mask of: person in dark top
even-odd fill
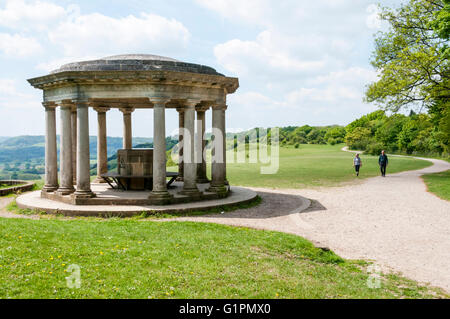
[[[383,151],[382,149],[381,154],[379,157],[379,164],[382,178],[383,177],[385,177],[386,172],[386,168],[388,164],[388,159],[387,154],[386,156],[384,149]]]

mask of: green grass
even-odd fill
[[[325,298],[402,298],[449,297],[439,290],[420,286],[413,282],[393,275],[383,275],[381,289],[370,289],[367,285],[368,275],[365,262],[345,261],[332,252],[316,248],[309,242],[297,236],[281,233],[199,223],[135,221],[114,218],[102,221],[0,219],[0,298]],[[81,267],[81,289],[71,289],[66,286],[67,269],[72,263]]]
[[[446,200],[450,201],[450,170],[446,170],[448,171],[443,172],[428,174],[422,176],[426,184],[429,191],[435,194],[439,197]]]
[[[371,177],[379,175],[378,157],[374,156],[366,155],[361,156],[363,163],[359,178],[355,176],[352,164],[353,153],[340,151],[343,145],[300,145],[299,149],[283,147],[280,148],[280,159],[279,170],[276,174],[270,175],[264,175],[260,174],[260,170],[261,164],[237,163],[227,163],[227,177],[231,185],[237,185],[258,187],[279,188],[301,188],[323,186],[335,186],[345,182]],[[432,165],[431,162],[409,158],[395,157],[390,156],[389,159],[389,165],[387,169],[387,174],[408,170],[420,169]],[[229,151],[228,157],[233,156]]]

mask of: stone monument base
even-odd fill
[[[93,184],[92,189],[97,197],[91,198],[74,198],[70,195],[60,196],[54,193],[47,193],[39,191],[28,193],[18,197],[16,200],[18,207],[25,209],[30,209],[40,212],[45,212],[51,214],[63,214],[69,216],[129,216],[142,214],[144,212],[149,214],[162,212],[169,213],[208,210],[213,208],[224,207],[252,201],[257,197],[257,193],[247,188],[237,187],[232,187],[226,198],[221,198],[216,194],[205,191],[209,184],[199,185],[202,196],[201,200],[193,201],[186,195],[180,195],[179,193],[182,189],[183,183],[174,183],[175,185],[169,189],[169,194],[172,195],[172,202],[168,205],[161,205],[153,204],[149,197],[149,191],[123,191],[111,189],[108,185],[102,184]]]

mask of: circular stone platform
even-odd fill
[[[257,193],[247,188],[232,186],[228,198],[208,200],[168,205],[76,205],[68,204],[41,197],[41,192],[39,191],[28,193],[17,197],[16,201],[19,208],[24,209],[31,209],[40,212],[44,211],[50,214],[62,214],[66,216],[108,216],[106,217],[114,216],[127,217],[144,213],[174,213],[196,211],[202,211],[220,207],[232,206],[238,204],[248,203],[257,197]],[[101,184],[93,184],[93,189],[98,197],[106,197],[133,201],[148,197],[148,191],[123,191],[110,189],[107,185]],[[177,185],[168,191],[175,192],[179,186]]]

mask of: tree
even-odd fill
[[[375,132],[373,129],[374,127],[374,123],[380,122],[380,120],[382,120],[386,118],[385,112],[382,110],[378,110],[363,116],[360,118],[355,120],[349,124],[347,125],[346,130],[350,134],[355,128],[359,127],[363,127],[370,128]]]
[[[324,138],[328,143],[333,145],[337,143],[343,143],[346,134],[346,130],[345,128],[340,126],[335,126],[337,127],[333,127],[328,130],[325,135]]]
[[[435,31],[440,38],[448,41],[450,37],[450,0],[444,0],[444,6],[442,10],[438,11],[435,15],[436,19],[432,22],[432,26]],[[443,55],[443,57],[447,59],[450,58],[450,49],[447,42],[445,43],[441,51]]]
[[[388,22],[390,27],[387,32],[379,32],[375,40],[375,50],[372,57],[371,63],[378,70],[380,77],[378,81],[369,85],[366,92],[366,101],[378,103],[382,108],[396,112],[401,109],[416,106],[430,108],[438,106],[439,112],[443,113],[442,106],[449,107],[445,103],[450,97],[449,74],[449,61],[442,52],[446,52],[449,34],[448,20],[449,0],[411,0],[397,9],[381,8],[380,18]]]
[[[371,131],[369,128],[363,127],[355,127],[352,132],[347,133],[345,140],[350,149],[362,150],[366,150],[368,144],[370,144],[372,137]]]
[[[408,122],[404,123],[402,130],[398,136],[398,143],[399,149],[408,153],[409,155],[415,151],[424,152],[424,153],[429,151],[429,148],[424,145],[429,144],[428,140],[430,136],[431,130],[431,124],[428,120],[428,116],[425,114],[420,114],[409,118]]]
[[[401,114],[395,114],[385,120],[383,124],[379,127],[375,133],[375,137],[377,141],[378,141],[388,149],[391,151],[397,151],[398,147],[398,136],[402,129],[404,124],[408,118]]]

